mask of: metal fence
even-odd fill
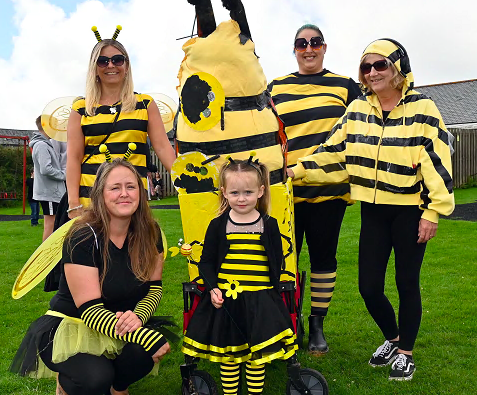
[[[449,130],[455,137],[454,145],[455,151],[452,160],[454,187],[457,188],[468,182],[471,177],[477,177],[477,129],[465,129],[449,128]]]

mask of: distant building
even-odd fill
[[[20,136],[18,137],[28,136],[31,141],[33,134],[36,130],[22,130],[8,129],[4,129],[0,128],[0,136]],[[0,146],[19,146],[19,145],[23,146],[23,141],[16,139],[4,138],[0,138]]]
[[[477,129],[477,79],[472,80],[453,82],[422,86],[416,87],[416,90],[430,97],[436,104],[442,116],[447,128],[470,129]]]

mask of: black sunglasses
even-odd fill
[[[295,41],[294,46],[295,50],[299,52],[305,52],[309,44],[313,50],[317,50],[319,49],[323,46],[324,42],[323,38],[318,36],[317,37],[313,37],[308,41],[304,38],[297,38]]]
[[[122,66],[127,58],[124,55],[120,54],[109,57],[111,58],[104,56],[99,56],[96,63],[97,63],[98,67],[104,68],[108,66],[110,61],[115,66]]]
[[[364,63],[360,65],[360,69],[363,74],[365,75],[370,73],[372,68],[379,72],[386,70],[389,66],[389,64],[387,60],[383,59],[375,62],[373,64],[369,63]]]

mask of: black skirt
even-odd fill
[[[222,307],[217,309],[212,305],[209,293],[205,293],[198,305],[189,324],[183,340],[182,351],[188,355],[208,359],[214,362],[228,362],[239,363],[250,360],[252,364],[258,365],[277,359],[287,359],[293,355],[298,347],[295,343],[296,338],[290,316],[282,299],[275,289],[264,290],[240,293],[235,300],[230,297],[224,297],[224,303]]]

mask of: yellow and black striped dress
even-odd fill
[[[92,154],[93,154],[81,167],[81,174],[79,195],[81,205],[88,206],[90,201],[89,196],[91,188],[95,181],[97,169],[105,160],[105,155],[99,152],[99,145],[110,132],[117,112],[120,112],[113,131],[105,143],[111,153],[112,158],[123,157],[127,150],[129,142],[134,142],[137,147],[129,160],[135,167],[141,175],[144,187],[147,188],[147,170],[146,165],[148,116],[147,109],[152,100],[151,96],[143,94],[135,94],[137,101],[136,110],[126,113],[121,112],[121,103],[119,102],[112,106],[101,105],[97,107],[94,116],[86,115],[84,98],[77,100],[73,105],[72,109],[81,115],[81,126],[85,140],[85,146],[83,162]]]
[[[230,229],[230,223],[237,231],[226,235],[230,247],[219,270],[217,283],[224,299],[223,307],[217,310],[212,304],[208,293],[198,306],[184,336],[182,351],[187,355],[208,359],[214,362],[227,362],[240,363],[248,360],[255,366],[277,359],[286,359],[293,355],[298,347],[295,343],[295,336],[290,316],[278,292],[272,285],[270,280],[267,254],[261,240],[261,233],[247,233],[240,230],[241,224],[234,224],[230,218],[226,230]],[[254,224],[243,224],[245,228],[259,226],[263,219],[259,218]]]

